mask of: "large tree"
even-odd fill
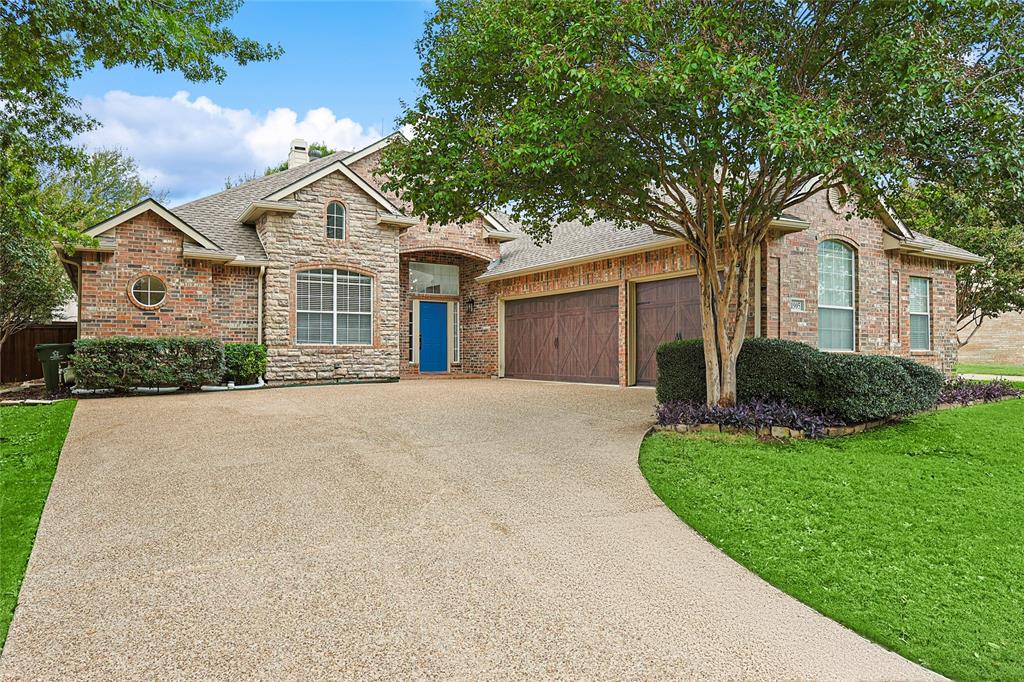
[[[416,127],[411,143],[391,146],[384,159],[390,189],[401,192],[419,212],[440,223],[468,219],[478,209],[504,207],[537,239],[546,239],[554,222],[605,219],[625,228],[642,225],[683,240],[697,255],[709,402],[735,402],[736,364],[750,312],[753,265],[774,217],[818,192],[843,184],[857,197],[860,211],[869,211],[881,194],[912,179],[936,179],[1005,173],[1021,177],[1024,12],[1018,2],[973,0],[635,0],[440,0],[419,44],[422,94],[398,122]]]
[[[47,244],[12,228],[0,220],[0,351],[11,335],[34,324],[46,323],[53,319],[54,313],[71,299],[73,293],[69,280],[51,247]]]
[[[82,155],[79,162],[70,167],[48,166],[41,170],[41,183],[37,186],[35,178],[23,187],[21,196],[27,206],[40,213],[39,220],[51,222],[76,233],[132,206],[153,193],[152,185],[142,178],[134,160],[119,150],[101,150]],[[17,219],[8,219],[11,208],[0,202],[0,347],[13,334],[31,325],[50,321],[56,309],[65,305],[72,296],[72,287],[53,245],[19,229]]]
[[[96,64],[106,68],[127,64],[160,72],[174,69],[193,81],[221,81],[226,75],[225,60],[241,64],[277,57],[281,49],[239,36],[223,25],[239,8],[243,0],[137,0],[114,2],[107,0],[11,0],[0,3],[0,201],[7,209],[8,228],[46,240],[56,237],[70,243],[80,237],[66,226],[53,221],[31,202],[40,164],[67,168],[81,159],[70,141],[96,123],[79,111],[79,103],[68,94],[68,83]]]
[[[921,232],[968,250],[985,258],[983,263],[959,268],[957,274],[956,291],[957,313],[957,338],[960,346],[967,344],[984,322],[1007,312],[1024,310],[1024,205],[1013,188],[1004,186],[969,188],[938,183],[911,184],[899,194],[894,203],[901,217],[913,227]]]
[[[69,167],[49,166],[42,168],[40,175],[40,206],[48,218],[68,229],[80,232],[138,203],[147,197],[163,200],[165,193],[155,192],[151,183],[142,177],[134,159],[122,151],[115,149],[102,149],[94,152],[82,154],[79,162]]]

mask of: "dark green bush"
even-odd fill
[[[745,341],[737,362],[737,398],[739,402],[774,401],[828,413],[849,424],[909,414],[935,406],[944,378],[938,371],[908,359],[895,357],[821,352],[805,344],[775,339],[754,338]],[[658,368],[657,400],[662,403],[679,400],[701,402],[706,400],[705,369],[702,339],[667,342],[658,348]]]
[[[937,404],[946,382],[945,377],[941,372],[927,365],[903,357],[894,357],[893,359],[908,373],[918,392],[918,403],[914,411],[919,411],[932,408]]]
[[[263,344],[240,343],[226,343],[224,346],[225,366],[224,382],[232,381],[240,385],[254,384],[265,372],[267,364],[267,349]]]
[[[205,384],[218,384],[224,372],[224,345],[219,339],[200,337],[166,337],[152,338],[130,337],[111,337],[99,339],[80,339],[75,342],[75,352],[70,360],[79,387],[87,389],[112,389],[120,391],[138,387],[161,387],[178,386],[184,389],[195,389]]]
[[[908,374],[893,358],[884,356],[834,353],[819,353],[817,370],[819,395],[817,406],[824,411],[832,414],[848,423],[856,423],[909,414],[915,411],[917,390]]]
[[[758,400],[774,400],[793,405],[813,405],[817,398],[816,379],[813,369],[818,351],[805,344],[777,339],[753,338],[745,341],[737,361],[737,391],[739,401]],[[701,402],[706,400],[705,368],[702,339],[690,339],[663,343],[657,351],[658,370],[657,399],[662,403],[677,400]]]
[[[705,366],[702,339],[687,339],[663,343],[656,351],[658,374],[656,386],[656,394],[659,404],[677,400],[703,402],[706,398]]]

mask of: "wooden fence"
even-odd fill
[[[54,322],[50,324],[32,326],[14,334],[4,343],[0,355],[0,383],[19,382],[43,377],[42,369],[34,345],[44,343],[69,343],[75,340],[77,335],[77,324],[73,322]]]

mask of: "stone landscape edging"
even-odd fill
[[[704,432],[753,435],[760,438],[787,439],[803,439],[808,437],[802,430],[779,426],[746,428],[708,423],[702,424],[655,424],[651,430],[655,432],[697,433]],[[828,438],[849,436],[886,425],[899,422],[902,418],[887,418],[889,419],[876,420],[850,425],[823,427],[823,437]],[[942,403],[921,413],[933,412],[982,404],[988,404],[1010,400],[1024,400],[1024,396],[1004,396],[993,400],[977,400],[964,403]]]

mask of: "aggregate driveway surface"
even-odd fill
[[[156,679],[463,678],[850,678],[907,679],[933,676],[788,598],[727,558],[680,522],[650,491],[636,464],[638,443],[651,420],[654,396],[650,390],[493,380],[463,380],[298,388],[247,392],[83,401],[78,406],[43,519],[0,668],[0,678]]]

